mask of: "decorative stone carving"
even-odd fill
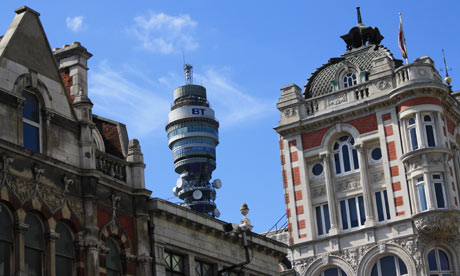
[[[116,212],[119,205],[119,201],[121,200],[121,197],[117,196],[116,197],[113,193],[111,197],[112,203],[112,208],[113,212],[112,213],[112,217],[111,222],[115,223],[116,221]]]
[[[431,157],[430,159],[429,157],[428,164],[431,165],[442,165],[444,162],[442,158],[441,157],[437,158],[435,157]]]
[[[460,223],[460,212],[453,210],[436,210],[417,214],[414,218],[414,224],[416,228],[422,235],[426,235],[432,237],[447,237],[459,234],[459,230],[458,226]]]
[[[338,257],[342,259],[346,262],[352,267],[354,271],[357,271],[358,266],[360,261],[362,258],[373,246],[369,245],[364,245],[362,246],[345,249],[332,253],[332,255]]]
[[[9,164],[10,164],[15,160],[12,158],[7,157],[5,154],[2,157],[3,161],[2,170],[2,175],[1,179],[0,187],[6,184],[7,184],[7,179],[9,171]]]
[[[309,115],[311,115],[318,111],[318,102],[316,101],[310,101],[305,104],[306,109],[306,113]]]
[[[349,178],[342,181],[336,183],[336,191],[338,192],[342,192],[349,191],[357,189],[361,187],[361,184],[359,179],[355,177],[351,178]]]
[[[313,198],[314,197],[321,197],[326,195],[326,186],[323,185],[323,186],[313,188],[312,191]]]
[[[422,159],[420,158],[414,158],[410,160],[409,160],[405,163],[406,167],[409,171],[412,171],[422,167]]]
[[[288,108],[283,111],[285,112],[283,112],[286,117],[289,118],[297,115],[297,107],[290,107],[292,108]]]
[[[328,98],[327,101],[327,107],[329,107],[337,105],[344,103],[345,103],[349,100],[347,100],[347,95],[346,93],[342,93],[342,94],[335,95]]]
[[[376,172],[371,175],[371,183],[376,184],[382,183],[384,180],[384,172],[382,171],[378,171]]]
[[[388,80],[381,80],[377,82],[376,81],[375,85],[377,89],[382,90],[383,90],[389,87],[389,83]]]

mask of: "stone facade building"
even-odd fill
[[[78,41],[52,52],[37,13],[26,6],[16,10],[16,16],[0,42],[0,275],[92,275],[178,275],[197,276],[216,275],[218,270],[243,262],[246,257],[241,235],[224,230],[227,223],[151,196],[151,192],[145,188],[143,153],[137,139],[129,140],[125,125],[93,114],[87,83],[88,59],[92,56]],[[248,265],[226,275],[279,275],[278,263],[287,254],[285,245],[249,231],[246,237],[251,259]]]
[[[312,74],[303,91],[295,84],[283,86],[277,107],[281,114],[281,120],[275,130],[279,133],[283,184],[292,264],[297,275],[305,276],[344,275],[374,276],[407,275],[460,275],[460,238],[458,228],[460,221],[459,197],[460,163],[460,104],[448,86],[444,84],[431,58],[421,57],[405,65],[380,43],[383,38],[378,29],[365,26],[358,15],[359,24],[342,37],[348,48],[341,57],[331,59]]]

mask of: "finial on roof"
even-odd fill
[[[444,49],[442,49],[443,59],[444,64],[445,68],[446,76],[444,80],[449,88],[450,92],[452,92],[452,86],[450,84],[452,80],[448,73],[448,67],[446,61]]]
[[[184,64],[184,69],[186,84],[192,84],[193,82],[193,66],[189,64]]]
[[[357,9],[358,24],[362,24],[362,19],[360,11],[360,7],[359,6],[355,8]]]

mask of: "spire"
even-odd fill
[[[362,19],[360,11],[360,7],[359,6],[355,8],[357,9],[358,24],[362,24]]]
[[[444,80],[449,88],[450,92],[452,92],[452,88],[451,84],[450,84],[452,80],[448,73],[448,67],[446,61],[444,49],[442,49],[443,59],[444,64],[445,68],[446,76]]]

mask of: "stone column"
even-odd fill
[[[58,275],[55,269],[56,267],[56,262],[55,241],[59,239],[60,235],[52,230],[50,232],[46,234],[46,239],[48,246],[49,257],[47,259],[47,263],[49,274],[50,276],[54,276]]]
[[[372,210],[373,210],[372,205],[372,197],[367,174],[367,159],[365,154],[364,149],[362,144],[355,145],[356,150],[357,148],[360,168],[360,176],[363,194],[363,198],[365,210],[365,218],[366,216],[365,226],[368,227],[374,226],[376,222],[375,221],[374,216]]]
[[[15,226],[15,248],[14,252],[15,256],[15,272],[16,270],[15,276],[28,276],[26,275],[25,266],[25,257],[24,250],[25,252],[24,243],[24,235],[30,226],[24,223],[17,223]]]
[[[136,219],[135,217],[137,236],[137,275],[142,276],[148,276],[152,275],[151,266],[152,261],[150,248],[151,248],[149,233],[148,218],[147,207],[148,193],[146,193],[145,196],[140,195],[135,197],[134,201],[136,209]]]
[[[97,187],[97,179],[93,177],[82,177],[82,185],[84,202],[85,220],[85,234],[82,239],[82,243],[85,249],[85,276],[99,276],[99,241],[98,237],[99,229],[97,225],[97,212],[98,210],[96,201]]]
[[[337,210],[335,198],[335,190],[333,186],[331,174],[330,161],[330,154],[328,153],[322,153],[321,152],[320,157],[322,159],[324,170],[326,186],[327,197],[330,216],[330,220],[331,226],[329,233],[329,235],[333,235],[338,233],[337,220]]]

